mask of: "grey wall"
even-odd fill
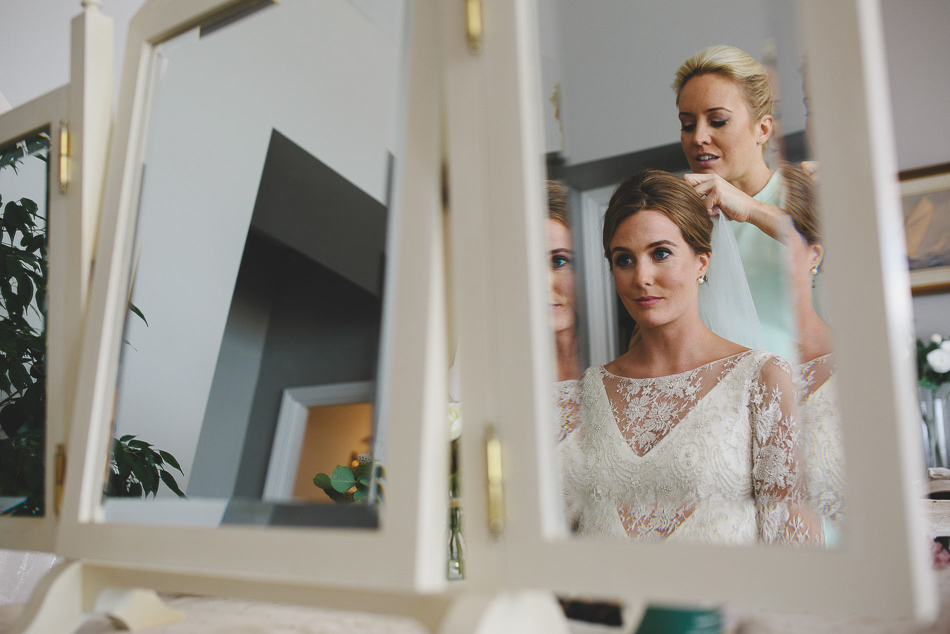
[[[381,311],[381,299],[308,258],[262,238],[255,240],[255,231],[249,235],[248,247],[259,273],[267,278],[273,293],[273,305],[260,364],[259,379],[253,395],[234,494],[241,497],[261,498],[283,390],[287,388],[350,381],[375,380]]]
[[[904,170],[950,162],[950,127],[946,124],[950,111],[950,8],[950,3],[945,0],[881,0],[899,169]],[[917,336],[925,338],[936,332],[950,336],[950,293],[915,297],[914,303]]]

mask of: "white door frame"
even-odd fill
[[[268,465],[263,496],[264,501],[278,503],[295,501],[293,493],[300,456],[300,451],[305,435],[310,407],[374,402],[375,381],[360,381],[289,388],[283,391],[274,440]]]

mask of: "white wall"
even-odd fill
[[[945,0],[881,0],[899,169],[903,170],[950,162],[950,129],[947,122],[950,109],[950,3]],[[914,302],[917,337],[926,338],[935,332],[950,336],[950,293],[915,297]]]
[[[0,55],[0,91],[12,107],[16,107],[69,82],[70,66],[70,25],[72,18],[82,12],[81,0],[5,0],[0,6],[0,40],[8,54]],[[119,85],[121,68],[129,20],[146,0],[103,0],[103,12],[115,20],[115,87]]]

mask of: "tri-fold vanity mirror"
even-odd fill
[[[0,196],[37,200],[36,210],[3,214],[3,231],[28,235],[16,213],[38,216],[36,237],[25,240],[43,251],[42,227],[49,227],[48,312],[33,270],[0,290],[8,308],[19,297],[27,326],[47,339],[45,479],[36,496],[10,501],[46,517],[2,517],[7,547],[55,551],[70,560],[44,590],[50,595],[116,586],[217,593],[409,614],[445,631],[483,631],[493,596],[530,590],[601,596],[626,602],[741,602],[775,608],[926,616],[935,608],[914,512],[914,477],[921,469],[911,395],[908,292],[875,2],[734,2],[731,9],[701,19],[686,4],[402,0],[148,0],[131,23],[107,169],[90,158],[88,167],[106,184],[98,196],[76,202],[85,214],[100,216],[87,307],[82,276],[93,259],[76,226],[58,233],[59,122],[69,94],[63,89],[0,118],[2,154],[20,162],[14,186],[0,163]],[[603,260],[600,220],[614,187],[640,168],[659,167],[681,174],[693,167],[675,139],[688,126],[669,86],[678,65],[707,44],[731,43],[767,62],[780,96],[770,162],[819,160],[824,263],[815,291],[801,291],[834,328],[836,492],[846,491],[847,521],[836,526],[834,548],[734,547],[700,540],[646,542],[573,536],[565,520],[551,389],[557,378],[546,242],[545,180],[561,181],[571,216],[574,262],[570,313],[579,366],[602,365],[625,352],[632,330]],[[448,465],[446,372],[453,359],[460,370],[463,428],[459,477],[465,506],[466,581],[446,584]],[[795,285],[783,269],[769,289],[777,299],[756,302],[789,335],[768,349],[796,362]],[[557,615],[554,601],[519,604],[539,628]],[[0,391],[12,398],[18,389],[29,391],[20,371],[0,376]],[[37,422],[0,417],[6,435]]]

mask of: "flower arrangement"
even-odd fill
[[[917,344],[917,360],[918,376],[921,387],[935,390],[950,382],[950,340],[944,338],[938,334],[933,334],[928,342],[918,339]]]

